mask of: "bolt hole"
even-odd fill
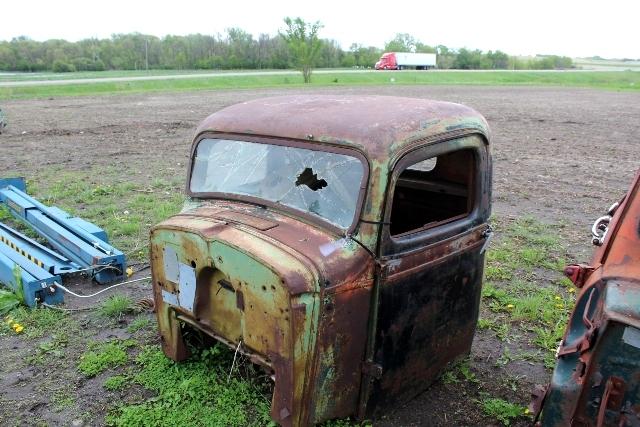
[[[262,290],[266,292],[267,289],[266,286],[263,285],[262,288]]]
[[[162,282],[158,282],[158,286],[160,287],[164,287],[163,283]]]
[[[271,288],[274,292],[276,289],[274,285],[271,285]]]
[[[195,269],[197,264],[196,263],[193,259],[191,262],[192,269],[193,268]]]

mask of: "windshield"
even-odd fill
[[[271,145],[251,142],[216,139],[204,139],[197,145],[190,184],[191,193],[223,193],[250,196],[285,205],[298,210],[318,216],[341,228],[346,229],[352,224],[356,211],[360,188],[364,172],[363,164],[358,158],[347,155],[288,146]]]

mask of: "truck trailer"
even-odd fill
[[[425,70],[437,67],[436,66],[436,53],[421,53],[399,52],[386,52],[381,57],[379,61],[375,65],[375,70],[396,70],[409,69]]]

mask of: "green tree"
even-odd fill
[[[281,35],[287,43],[297,67],[303,72],[303,78],[305,83],[310,83],[311,79],[312,70],[314,66],[322,45],[321,41],[318,37],[318,32],[324,26],[318,21],[312,23],[308,23],[298,17],[294,19],[287,17],[284,20],[286,27]]]
[[[415,52],[420,53],[437,53],[437,52],[436,48],[422,43],[422,42],[417,41],[415,45]]]
[[[415,52],[416,46],[416,41],[414,37],[407,33],[397,33],[394,39],[386,43],[385,48],[385,52]]]

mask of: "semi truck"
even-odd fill
[[[437,67],[436,66],[436,53],[421,53],[399,52],[387,52],[382,55],[380,59],[375,65],[375,70],[398,70],[409,69],[425,70]]]

